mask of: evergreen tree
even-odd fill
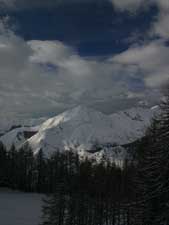
[[[37,192],[44,192],[46,189],[45,185],[46,179],[45,181],[46,169],[46,164],[44,154],[42,149],[41,148],[36,157],[36,161],[37,175],[37,189],[36,187]]]
[[[8,169],[7,170],[7,174],[9,186],[11,188],[16,189],[18,188],[19,190],[18,184],[20,177],[19,177],[20,175],[18,169],[19,171],[18,164],[18,152],[16,150],[15,145],[12,145],[7,155],[8,157],[7,165]]]
[[[65,191],[65,187],[64,183],[58,183],[56,187],[55,193],[52,195],[47,197],[46,201],[45,199],[44,202],[45,204],[43,208],[43,221],[42,225],[62,225],[65,223],[66,215],[66,202],[67,200]]]
[[[26,150],[25,148],[25,163],[26,171],[25,178],[26,176],[25,190],[29,192],[32,191],[34,191],[34,180],[33,182],[34,176],[33,176],[34,174],[35,165],[33,164],[35,164],[34,160],[35,162],[32,149],[28,146]]]
[[[165,224],[165,223],[169,224],[169,137],[169,92],[166,97],[165,102],[161,106],[161,115],[153,121],[151,126],[147,133],[146,137],[144,140],[144,145],[141,146],[141,151],[139,150],[139,154],[142,151],[143,152],[137,156],[139,156],[138,163],[138,185],[140,196],[140,204],[141,209],[138,209],[139,212],[142,211],[142,224],[145,225],[149,224],[156,225]]]
[[[1,187],[9,184],[6,183],[8,182],[7,179],[7,152],[5,146],[4,147],[3,143],[0,142],[0,185]]]

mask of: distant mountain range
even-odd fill
[[[109,115],[106,115],[102,113],[86,107],[79,106],[47,120],[38,126],[32,127],[19,127],[12,130],[0,137],[0,141],[4,143],[8,150],[9,150],[13,143],[18,149],[24,144],[28,143],[35,154],[42,148],[46,156],[50,156],[54,152],[58,150],[60,151],[73,150],[77,151],[81,157],[93,157],[99,159],[104,157],[109,158],[109,157],[121,160],[125,157],[126,153],[122,146],[133,142],[143,137],[147,128],[150,124],[151,120],[155,114],[159,112],[158,106],[149,109],[140,107],[134,108]]]

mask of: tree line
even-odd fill
[[[9,151],[7,151],[2,143],[0,143],[0,187],[7,187],[27,192],[35,192],[48,194],[44,202],[43,214],[44,224],[70,224],[74,225],[81,224],[113,224],[120,224],[122,220],[129,224],[130,214],[128,207],[120,207],[135,199],[135,193],[132,184],[133,175],[135,166],[126,160],[122,169],[114,164],[115,163],[103,161],[99,163],[93,160],[92,161],[87,159],[81,160],[77,154],[72,151],[62,152],[58,151],[49,158],[45,157],[42,148],[38,154],[34,155],[31,149],[28,145],[17,151],[13,145]]]
[[[165,91],[165,97],[161,104],[159,109],[160,113],[153,118],[151,125],[148,129],[144,138],[140,142],[137,147],[136,156],[137,168],[137,174],[136,178],[135,183],[137,187],[137,192],[139,196],[139,199],[136,212],[137,222],[142,225],[169,225],[169,87]]]

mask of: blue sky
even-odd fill
[[[8,13],[13,21],[17,25],[16,32],[26,40],[57,40],[76,48],[78,52],[81,56],[105,56],[119,53],[127,49],[131,44],[128,39],[136,34],[137,36],[133,42],[137,42],[146,39],[145,34],[150,29],[152,21],[158,14],[158,9],[154,5],[148,8],[146,11],[142,10],[135,14],[127,11],[118,11],[114,8],[112,3],[106,0],[102,1],[94,0],[96,1],[78,2],[73,2],[68,4],[64,3],[55,8],[28,8],[21,10],[9,12]]]
[[[98,109],[107,113],[138,105],[143,102],[153,105],[160,100],[161,96],[160,92],[161,86],[167,82],[169,77],[169,68],[168,64],[169,50],[168,44],[169,38],[169,30],[168,26],[169,16],[169,0],[95,0],[57,0],[55,1],[51,0],[43,2],[38,0],[0,0],[0,6],[1,10],[0,17],[0,77],[1,81],[0,86],[0,101],[1,109],[0,114],[7,116],[10,118],[19,117],[25,118],[30,117],[49,116],[80,104],[90,106]]]

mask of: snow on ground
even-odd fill
[[[41,213],[42,199],[42,195],[38,194],[15,192],[5,189],[0,189],[0,225],[39,225],[39,224],[41,220]]]

